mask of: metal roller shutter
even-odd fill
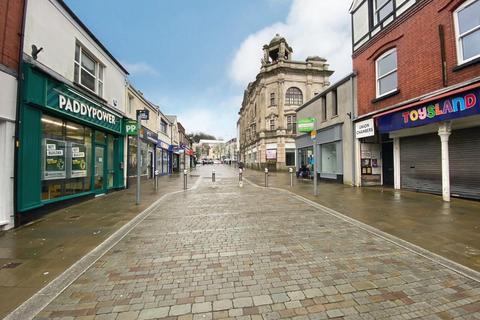
[[[469,198],[480,199],[480,166],[478,162],[480,158],[480,127],[466,129],[454,130],[451,135],[449,141],[450,172],[451,194],[457,196]]]
[[[441,194],[442,188],[441,165],[441,147],[440,138],[437,133],[410,137],[401,138],[400,143],[401,188],[410,189],[426,192]]]

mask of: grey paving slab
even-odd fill
[[[90,315],[141,318],[169,316],[173,319],[215,319],[233,317],[249,319],[263,318],[322,319],[344,317],[349,319],[412,318],[474,318],[480,311],[480,283],[457,272],[313,206],[288,193],[253,186],[247,183],[240,188],[232,171],[217,166],[217,183],[210,183],[206,171],[199,187],[193,191],[169,196],[146,218],[66,289],[38,315],[37,319],[70,317],[77,320]]]

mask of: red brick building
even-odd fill
[[[22,36],[24,9],[24,0],[0,0],[0,163],[2,164],[0,168],[0,230],[14,227],[14,184],[13,179],[14,175],[15,131],[17,104],[17,97],[19,65],[21,59],[20,52]]]
[[[392,185],[398,189],[402,188],[441,194],[449,202],[450,195],[480,199],[480,166],[472,166],[480,156],[480,0],[355,0],[351,6],[352,21],[353,67],[357,75],[358,91],[358,114],[356,119],[358,168],[357,180],[364,184],[377,184]]]

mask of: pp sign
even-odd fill
[[[131,136],[135,136],[138,135],[138,126],[136,121],[132,120],[128,120],[125,125],[125,130],[127,135]]]

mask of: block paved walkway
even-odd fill
[[[200,169],[202,177],[197,189],[168,196],[138,225],[37,315],[35,319],[228,319],[276,319],[280,318],[311,319],[341,318],[348,319],[480,319],[480,283],[327,212],[290,193],[257,187],[246,183],[240,189],[234,170],[217,166],[217,183],[210,182],[210,171]]]
[[[0,318],[2,318],[58,276],[144,210],[165,193],[183,189],[183,181],[179,175],[159,177],[158,190],[154,190],[152,180],[146,181],[142,184],[142,205],[135,205],[135,188],[115,192],[83,202],[52,212],[29,224],[18,228],[0,233]],[[191,187],[196,180],[195,173],[188,179]]]
[[[291,189],[289,173],[284,172],[270,172],[269,177],[269,186],[288,190],[364,223],[433,252],[475,270],[480,272],[480,201],[473,201],[455,198],[449,203],[444,202],[441,196],[404,190],[396,190],[386,187],[366,187],[358,188],[337,183],[319,182],[319,193],[317,197],[313,196],[313,182],[309,180],[298,179],[294,178],[294,185]],[[244,176],[257,184],[264,185],[264,173],[256,170],[247,169]]]

